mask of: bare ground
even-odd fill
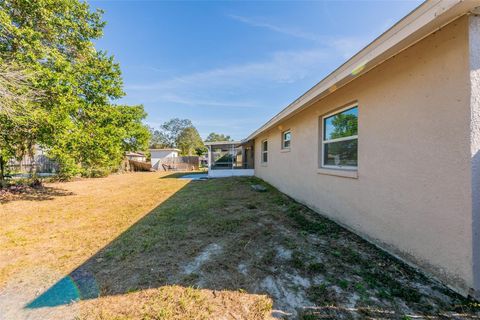
[[[237,178],[190,182],[173,176],[160,176],[157,172],[119,176],[47,186],[58,192],[45,201],[14,199],[0,206],[0,219],[8,222],[0,227],[0,319],[27,318],[49,319],[267,319],[271,318],[336,319],[480,319],[478,305],[457,295],[442,285],[424,276],[346,230],[306,208],[256,178]],[[264,184],[267,192],[254,192],[251,184]]]

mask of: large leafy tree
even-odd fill
[[[181,151],[182,155],[192,156],[193,155],[200,155],[204,153],[204,149],[205,147],[201,138],[196,128],[191,126],[182,130],[179,135],[177,141],[177,146]]]
[[[165,122],[161,125],[159,130],[150,129],[151,135],[150,146],[153,148],[180,148],[182,155],[202,155],[205,151],[205,147],[201,138],[197,130],[189,119],[184,119],[174,118]]]
[[[148,141],[149,131],[140,123],[146,116],[141,106],[117,106],[111,102],[123,96],[121,75],[119,65],[106,53],[95,49],[92,41],[102,36],[102,30],[105,24],[101,18],[101,10],[91,11],[87,3],[76,0],[39,0],[31,1],[9,0],[0,0],[0,62],[14,63],[21,70],[27,70],[28,78],[24,78],[28,83],[26,93],[33,92],[34,99],[24,100],[17,109],[28,110],[28,117],[14,112],[3,113],[0,125],[13,127],[21,132],[19,141],[0,141],[0,147],[5,154],[7,149],[19,149],[7,151],[9,155],[25,150],[32,153],[33,145],[37,144],[48,149],[51,156],[58,160],[64,174],[73,174],[80,172],[89,174],[94,169],[110,170],[117,166],[124,152],[133,148],[144,148]],[[21,88],[12,92],[23,92]]]
[[[151,146],[157,148],[171,148],[178,147],[178,140],[180,135],[186,128],[193,127],[191,120],[185,119],[174,118],[165,122],[160,126],[160,130],[155,130],[151,129],[152,137],[151,142]]]
[[[33,89],[29,82],[31,75],[17,64],[11,62],[0,58],[0,180],[3,180],[5,173],[5,167],[7,160],[14,157],[18,157],[25,153],[28,148],[29,129],[35,124],[35,119],[29,116],[30,111],[29,107],[40,95],[40,90]]]

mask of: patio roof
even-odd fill
[[[207,146],[224,145],[237,145],[243,143],[240,141],[217,141],[213,142],[205,142],[204,144]]]

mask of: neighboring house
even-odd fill
[[[152,167],[156,170],[160,169],[161,164],[165,159],[170,158],[178,157],[180,151],[179,149],[171,148],[166,148],[162,149],[150,149],[151,159],[151,163]]]
[[[127,152],[126,155],[127,159],[130,160],[141,162],[146,162],[146,158],[145,154],[144,154],[140,152]]]
[[[424,3],[250,135],[244,142],[255,146],[255,175],[267,181],[295,199],[353,230],[374,243],[438,278],[463,294],[479,295],[480,291],[480,18],[479,1],[433,0]]]

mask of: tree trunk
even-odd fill
[[[5,173],[4,170],[4,160],[3,156],[0,155],[0,182],[3,182],[4,180]],[[1,183],[0,185],[1,187]]]
[[[35,159],[35,153],[34,146],[30,146],[28,152],[28,154],[30,158],[31,167],[30,170],[30,175],[33,182],[36,183],[37,177],[37,171]]]

